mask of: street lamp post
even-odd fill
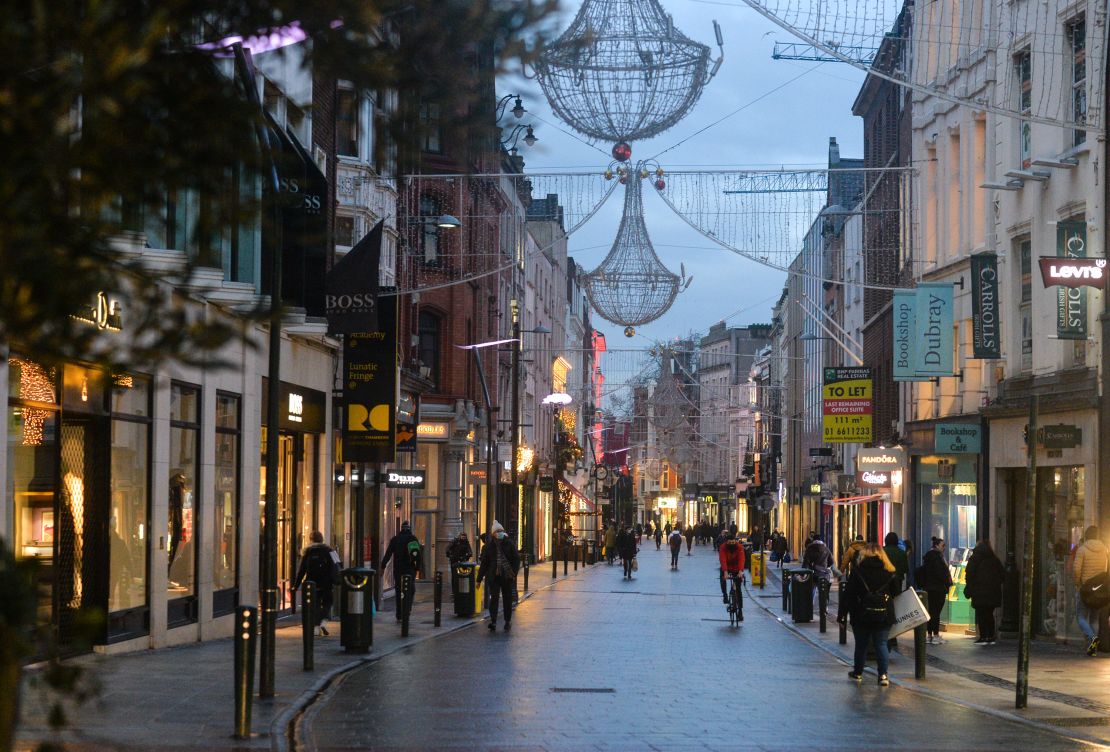
[[[518,457],[520,447],[520,393],[522,337],[523,333],[550,334],[550,330],[541,325],[529,330],[521,330],[519,303],[515,298],[511,303],[512,327],[512,336],[511,385],[511,447],[510,470],[514,499],[520,499]],[[506,509],[499,509],[498,513],[503,522],[506,518]],[[513,535],[518,531],[512,530]]]

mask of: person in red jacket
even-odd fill
[[[745,566],[745,555],[744,548],[737,539],[735,531],[730,531],[728,537],[719,548],[720,574],[720,584],[724,603],[728,604],[728,594],[726,584],[726,573],[729,578],[741,576]],[[742,622],[742,599],[741,602],[741,611],[739,618]]]

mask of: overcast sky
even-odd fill
[[[659,160],[664,169],[764,167],[827,167],[828,138],[836,136],[843,157],[862,157],[862,121],[850,112],[864,74],[848,64],[772,60],[774,41],[798,41],[743,4],[742,0],[715,2],[704,0],[661,0],[683,34],[710,46],[716,56],[712,19],[721,23],[725,45],[725,63],[690,114],[675,127],[648,141],[633,143],[633,160],[658,153],[717,120],[773,90],[779,90],[670,151]],[[605,333],[610,348],[640,347],[705,330],[726,317],[731,326],[770,321],[771,308],[782,289],[785,274],[732,254],[690,228],[645,186],[644,194],[646,222],[659,257],[676,274],[681,262],[694,281],[662,318],[636,329],[639,336],[626,340],[622,328],[597,317],[593,325]],[[522,121],[534,123],[539,141],[531,148],[521,148],[528,172],[573,168],[602,172],[611,160],[570,134],[571,128],[553,115],[537,83],[507,76],[501,83],[500,95],[519,90],[529,111]],[[569,238],[570,255],[589,271],[596,267],[607,254],[619,226],[624,189],[615,193],[601,212]],[[577,0],[565,0],[560,32],[579,9]],[[607,154],[612,144],[596,144]]]

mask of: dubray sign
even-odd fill
[[[974,424],[960,424],[942,423],[935,426],[935,452],[940,453],[979,453],[981,449],[981,427]]]
[[[915,304],[916,329],[917,335],[914,365],[915,376],[951,376],[954,372],[953,322],[953,286],[949,283],[923,283],[918,286]]]

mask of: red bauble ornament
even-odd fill
[[[614,159],[620,162],[625,162],[629,160],[632,154],[632,147],[627,143],[622,141],[614,145],[611,153]]]
[[[666,185],[664,179],[657,179],[654,184],[656,189],[662,191]]]

